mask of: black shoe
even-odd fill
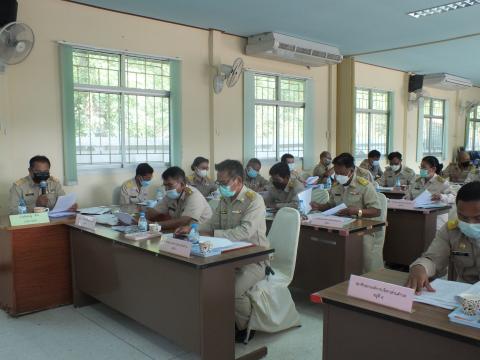
[[[241,330],[236,329],[235,334],[235,342],[238,343],[244,343],[245,340],[247,335],[247,329]],[[247,342],[251,340],[255,335],[255,330],[251,330],[250,333],[249,337]]]

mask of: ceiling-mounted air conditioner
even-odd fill
[[[254,56],[293,63],[308,66],[319,66],[331,64],[338,64],[344,59],[337,47],[300,39],[276,33],[270,32],[249,36],[246,48],[246,54]]]
[[[433,74],[428,74],[424,75],[423,81],[423,85],[426,86],[440,89],[445,90],[459,90],[467,88],[472,87],[472,81],[468,79],[444,73],[437,73]]]

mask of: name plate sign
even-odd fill
[[[395,309],[406,312],[411,313],[414,299],[414,289],[409,288],[392,284],[355,275],[351,275],[349,283],[348,292],[349,296],[364,300]]]
[[[31,213],[14,215],[10,215],[9,217],[11,226],[23,226],[37,224],[42,224],[49,223],[50,221],[48,214],[48,212],[42,212],[40,213]]]
[[[76,225],[85,229],[95,231],[96,219],[95,217],[78,214],[76,217],[75,224]]]
[[[162,238],[159,246],[159,250],[176,255],[183,257],[190,258],[192,244],[188,241],[172,238]]]

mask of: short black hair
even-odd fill
[[[392,152],[388,154],[388,160],[391,161],[395,158],[400,159],[398,160],[402,161],[402,154],[399,152]]]
[[[179,167],[175,166],[167,169],[162,173],[162,179],[165,181],[170,178],[173,179],[178,180],[183,183],[186,183],[186,177],[185,172]]]
[[[354,168],[355,166],[354,161],[354,157],[349,153],[343,153],[334,158],[333,163],[335,165],[344,166],[347,168]]]
[[[460,200],[465,202],[472,201],[480,201],[480,181],[473,181],[462,186],[459,190],[456,197],[456,201],[457,205]]]
[[[368,154],[368,158],[379,158],[381,157],[381,153],[377,150],[371,150]]]
[[[196,167],[197,167],[202,163],[207,162],[205,163],[209,163],[209,161],[208,159],[201,156],[199,156],[195,158],[191,166],[191,170],[194,171]]]
[[[287,161],[287,159],[294,159],[294,156],[291,154],[287,153],[283,155],[282,154],[281,161],[282,163],[286,163]]]
[[[229,177],[233,179],[233,178],[240,177],[244,182],[244,169],[242,164],[240,161],[227,159],[215,165],[215,170],[218,172],[223,171],[221,172],[225,171],[228,173]]]
[[[250,164],[256,164],[260,166],[261,168],[261,163],[259,159],[255,158],[251,158],[248,162],[247,165]]]
[[[148,163],[141,163],[137,166],[136,171],[136,176],[144,176],[146,175],[153,174],[154,170]]]
[[[41,155],[37,155],[33,157],[29,160],[29,167],[32,168],[33,168],[36,162],[45,163],[47,163],[49,167],[51,166],[50,161],[46,156]]]
[[[435,167],[436,169],[436,174],[440,175],[443,168],[443,164],[440,164],[439,160],[434,156],[426,156],[421,160],[429,164],[431,167]]]
[[[269,173],[270,176],[278,175],[283,178],[290,177],[291,171],[290,173],[290,169],[286,163],[282,162],[278,163],[277,163],[270,168]]]

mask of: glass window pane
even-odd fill
[[[425,99],[424,102],[424,115],[430,115],[431,101],[431,99]]]
[[[480,150],[480,125],[477,121],[476,123],[474,123],[472,127],[473,127],[472,131],[473,135],[473,139],[472,141],[473,145],[471,150],[478,151]]]
[[[125,60],[126,82],[126,87],[130,88],[154,90],[159,90],[170,91],[170,70],[168,62],[134,57],[126,57]]]
[[[280,101],[299,102],[304,102],[304,91],[305,81],[301,80],[291,79],[280,79]]]
[[[271,159],[276,160],[276,128],[277,106],[255,105],[255,156],[260,159]]]
[[[369,131],[368,124],[369,114],[367,113],[357,112],[356,117],[355,140],[355,157],[360,159],[361,158],[366,158],[369,151]]]
[[[130,95],[125,95],[125,133],[126,161],[130,163],[135,163],[145,161],[150,161],[169,162],[170,137],[169,132],[169,99],[165,97]]]
[[[74,91],[74,109],[76,128],[76,137],[77,159],[77,164],[109,164],[121,162],[121,127],[119,113],[120,95],[112,94]]]
[[[466,140],[466,150],[474,150],[474,146],[475,130],[475,124],[473,121],[469,121],[468,126],[468,136]]]
[[[73,50],[73,76],[75,84],[95,85],[106,86],[119,86],[120,56],[98,52],[85,51],[81,50]]]
[[[430,118],[424,118],[423,131],[423,150],[425,154],[427,154],[431,153],[430,144]]]
[[[388,94],[384,92],[379,92],[373,91],[372,94],[372,106],[374,110],[388,111]]]
[[[432,118],[431,123],[431,135],[430,144],[431,148],[430,150],[432,154],[442,154],[443,148],[443,119]]]
[[[369,92],[368,90],[360,89],[356,89],[356,108],[359,109],[368,109],[369,107]]]
[[[387,136],[388,120],[388,116],[384,114],[371,114],[370,133],[370,144],[369,151],[374,149],[378,150],[382,154],[387,154]]]
[[[276,79],[274,76],[270,76],[256,75],[255,78],[255,98],[259,100],[276,100]]]
[[[443,109],[444,101],[442,100],[433,100],[433,115],[436,116],[443,116]]]
[[[278,146],[279,154],[289,153],[296,157],[301,158],[303,157],[303,132],[304,110],[303,108],[283,107],[279,107],[278,122],[279,131]]]
[[[475,114],[476,114],[475,118],[477,119],[480,119],[480,107],[479,105],[476,109]]]

